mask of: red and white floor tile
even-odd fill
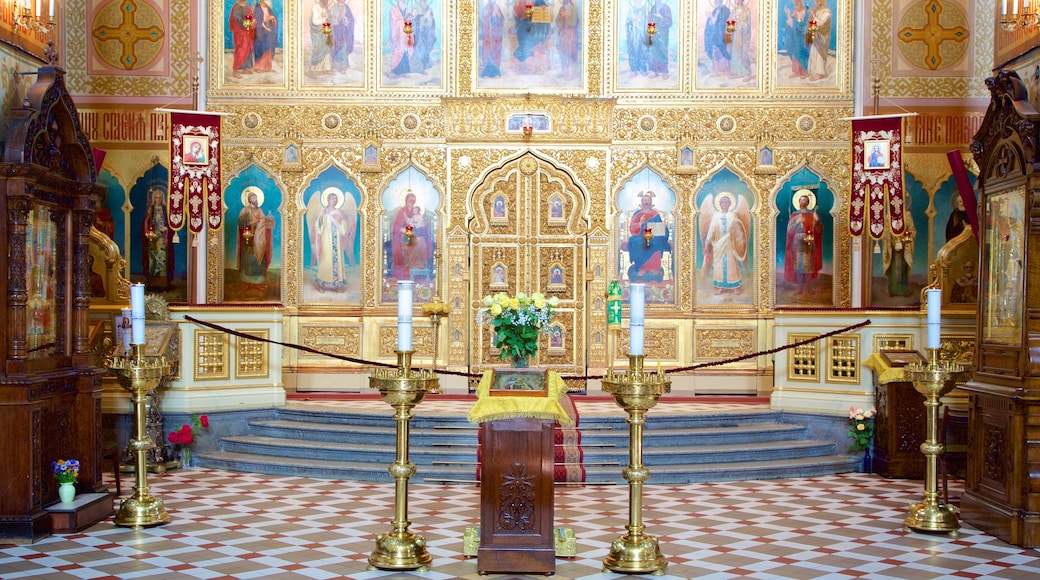
[[[433,561],[431,570],[423,573],[367,570],[367,562],[377,533],[389,531],[394,509],[394,485],[271,476],[194,468],[148,477],[152,492],[163,499],[173,521],[162,526],[130,531],[107,520],[77,534],[53,536],[29,545],[0,545],[0,578],[165,579],[223,579],[284,578],[288,579],[375,578],[479,579],[475,559],[461,555],[465,528],[479,525],[479,489],[473,486],[409,485],[410,530],[425,536]],[[860,473],[816,478],[662,486],[644,485],[642,518],[648,533],[657,537],[668,564],[662,579],[723,579],[734,578],[831,579],[1040,578],[1040,551],[1013,546],[964,524],[959,538],[902,531],[908,506],[924,497],[921,481],[889,480]],[[628,517],[627,486],[561,487],[556,491],[555,526],[573,528],[577,538],[577,557],[557,560],[556,579],[625,577],[601,570],[611,542],[624,533]],[[524,578],[514,574],[486,578]]]

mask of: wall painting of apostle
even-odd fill
[[[967,209],[962,199],[954,178],[951,176],[940,185],[934,196],[933,204],[935,212],[933,229],[930,241],[931,245],[929,249],[930,263],[934,261],[940,249],[948,242],[954,239],[965,229],[970,231],[971,227]],[[973,188],[977,179],[974,174],[968,172],[968,176]],[[974,204],[974,188],[971,193],[973,201],[968,202]]]
[[[300,64],[303,72],[302,79],[303,86],[319,86],[362,87],[364,83],[364,24],[365,20],[364,3],[360,0],[304,0],[302,4],[300,29]]]
[[[758,0],[697,0],[697,48],[696,89],[754,89],[758,82],[758,39],[760,35],[758,28]]]
[[[838,0],[778,0],[777,27],[777,63],[776,78],[777,86],[796,88],[817,87],[835,88],[837,81],[837,58],[839,19]]]
[[[223,43],[223,81],[225,85],[284,85],[286,77],[284,54],[284,0],[223,0],[224,12],[227,16],[225,24]]]
[[[697,228],[697,303],[703,305],[752,305],[755,291],[754,267],[754,232],[751,211],[754,201],[747,184],[729,169],[722,169],[707,182],[697,196],[698,211]]]
[[[125,249],[131,283],[145,283],[146,292],[161,295],[169,302],[183,302],[187,300],[187,229],[175,231],[169,225],[169,200],[168,195],[169,169],[157,163],[135,181],[129,192],[130,202],[133,208],[130,215],[130,246]]]
[[[929,263],[928,244],[930,227],[926,213],[929,203],[929,196],[923,185],[909,173],[904,175],[904,232],[894,237],[889,226],[890,216],[885,216],[886,228],[879,240],[868,239],[873,256],[870,296],[870,306],[881,307],[897,307],[916,306],[920,304],[920,292],[927,283],[927,275]]]
[[[302,194],[306,208],[304,223],[302,278],[302,301],[306,303],[359,303],[361,281],[359,263],[361,254],[359,237],[360,217],[357,209],[362,199],[358,185],[337,168],[328,168],[309,183]]]
[[[626,0],[618,3],[617,10],[618,34],[615,40],[617,48],[617,87],[622,90],[631,89],[679,89],[679,34],[680,14],[678,10],[678,0]]]
[[[624,184],[617,197],[618,211],[618,278],[628,282],[644,282],[646,286],[646,303],[651,304],[675,304],[675,260],[674,243],[676,222],[674,212],[676,204],[676,194],[657,173],[645,167]]]
[[[834,220],[831,214],[834,204],[834,197],[827,184],[809,170],[803,168],[783,185],[776,196],[778,214],[776,221],[776,284],[775,305],[814,306],[827,306],[833,304],[833,290]]]
[[[410,280],[414,282],[414,299],[418,302],[429,302],[436,292],[436,265],[434,259],[437,248],[439,229],[439,217],[437,211],[441,202],[441,196],[429,179],[411,165],[388,184],[382,195],[382,205],[384,209],[381,221],[381,235],[383,251],[382,302],[397,302],[397,280]],[[509,272],[502,271],[505,280]]]
[[[282,275],[281,246],[282,227],[280,213],[283,197],[282,192],[270,176],[255,166],[250,166],[231,181],[225,190],[226,220],[224,227],[224,300],[230,302],[279,302],[281,298],[281,279]]]
[[[444,9],[442,0],[382,0],[382,56],[380,83],[383,87],[440,88],[443,82],[444,42]]]
[[[474,62],[476,71],[475,86],[477,90],[497,89],[516,90],[544,89],[553,90],[580,90],[584,88],[584,43],[585,17],[583,3],[577,0],[477,0],[477,33]]]

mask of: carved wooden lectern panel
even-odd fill
[[[553,538],[554,497],[553,460],[553,435],[554,421],[545,419],[515,418],[482,423],[481,537],[477,564],[479,573],[504,572],[555,574],[555,554]]]

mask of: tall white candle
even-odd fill
[[[135,283],[130,285],[131,311],[131,317],[145,317],[145,302],[144,298],[145,288],[144,284],[140,283]]]
[[[32,16],[38,17],[42,15],[41,4],[42,0],[36,0],[35,7],[35,12]]]
[[[644,338],[645,328],[642,323],[636,323],[633,321],[630,325],[630,345],[629,354],[632,356],[640,356],[644,354]]]
[[[630,318],[632,323],[643,323],[645,319],[645,283],[632,283],[630,286]]]
[[[941,312],[942,293],[941,289],[926,289],[927,305],[927,348],[932,349],[940,348]]]
[[[412,315],[413,293],[414,282],[407,280],[397,281],[398,287],[398,351],[404,352],[412,350]]]
[[[941,323],[941,309],[942,293],[941,289],[926,289],[927,309],[927,322],[930,324],[937,324]]]
[[[55,14],[55,5],[57,0],[49,0],[49,21],[53,22],[54,12]]]
[[[146,344],[145,333],[145,328],[144,283],[131,284],[130,292],[131,302],[131,311],[132,333],[131,344]]]

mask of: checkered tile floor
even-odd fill
[[[376,578],[479,579],[475,559],[462,556],[464,528],[479,525],[479,490],[471,486],[410,485],[409,514],[412,530],[426,537],[433,562],[430,572],[409,574],[366,569],[376,533],[389,531],[394,509],[394,486],[237,473],[197,468],[148,477],[153,493],[162,498],[173,520],[167,525],[135,531],[104,521],[78,534],[51,537],[30,545],[0,545],[0,578],[170,579],[327,578]],[[818,478],[664,486],[644,485],[642,517],[648,533],[657,537],[668,564],[663,579],[941,578],[1040,578],[1040,551],[1017,548],[965,525],[959,538],[902,531],[908,505],[923,498],[921,481],[889,480],[859,473]],[[556,578],[624,578],[601,570],[611,541],[623,534],[628,515],[627,486],[557,488],[555,526],[573,528],[577,538],[577,557],[557,560]],[[486,578],[525,578],[517,575],[491,575]]]

